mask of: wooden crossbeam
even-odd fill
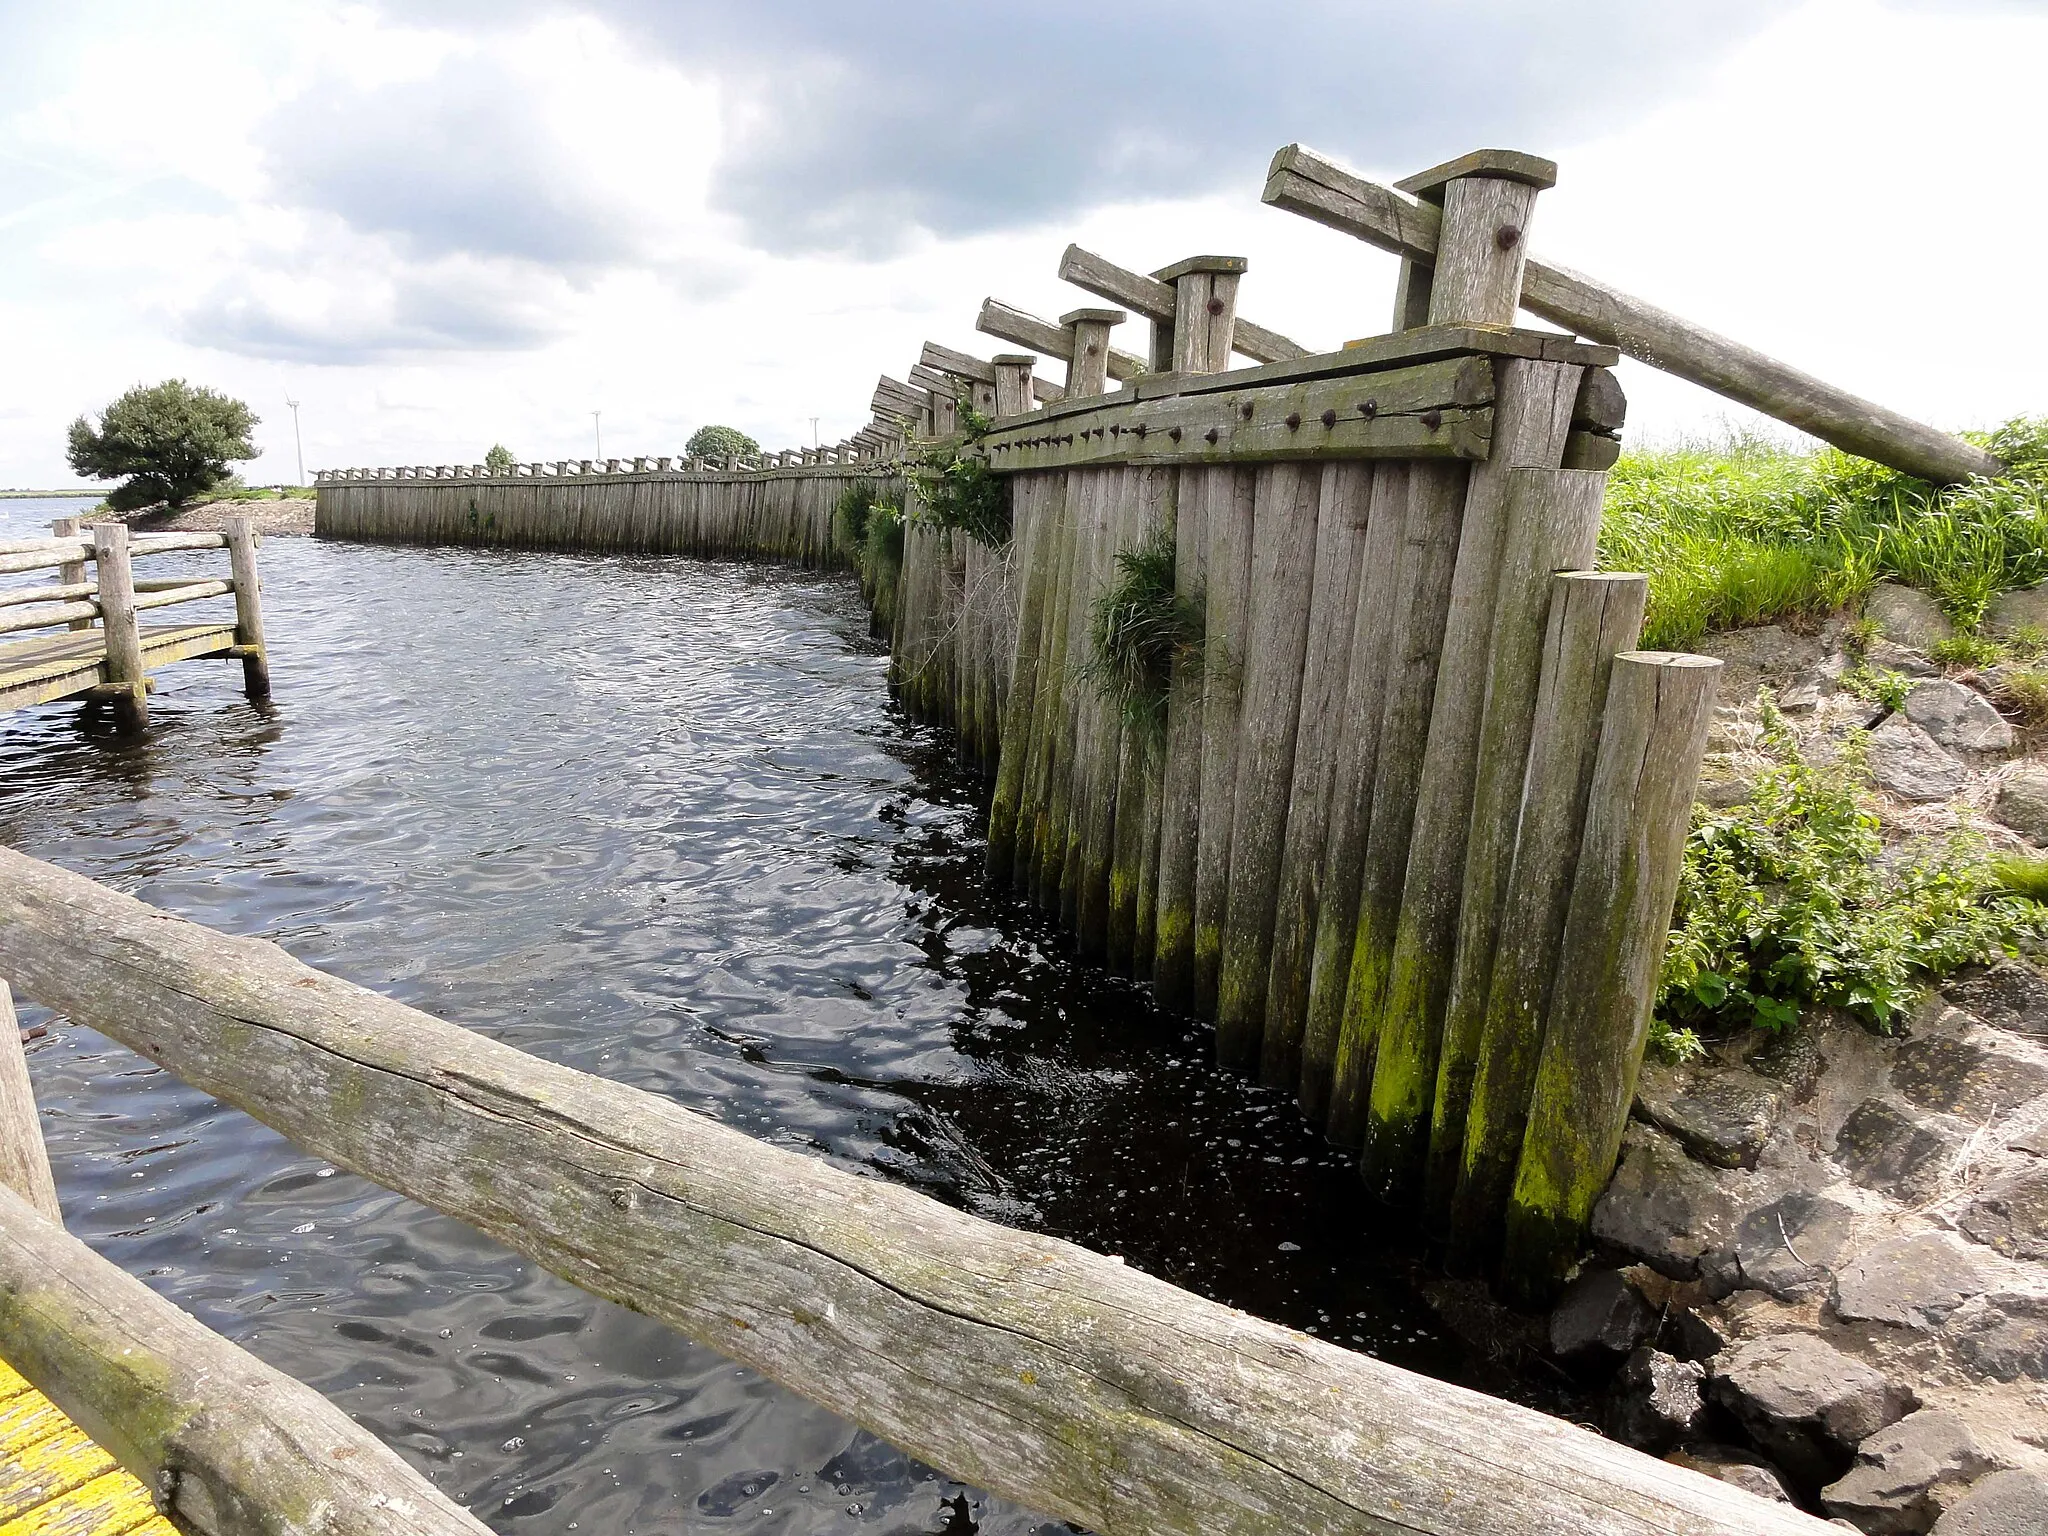
[[[1177,310],[1174,285],[1125,269],[1072,243],[1063,254],[1058,273],[1061,279],[1126,307],[1153,321],[1171,326]],[[1233,350],[1260,363],[1281,362],[1312,355],[1310,349],[1240,316],[1236,319]]]

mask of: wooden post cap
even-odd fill
[[[1065,313],[1058,318],[1058,323],[1064,327],[1084,322],[1094,322],[1112,326],[1120,324],[1128,319],[1128,311],[1114,308],[1080,308]]]
[[[1034,367],[1038,359],[1035,354],[997,354],[991,359],[992,365],[999,366]]]
[[[1543,190],[1556,185],[1557,165],[1552,160],[1518,151],[1482,148],[1397,181],[1395,187],[1424,201],[1441,206],[1444,200],[1444,188],[1449,182],[1468,177],[1510,180]]]
[[[1243,274],[1248,268],[1247,258],[1213,255],[1199,255],[1179,260],[1150,274],[1161,282],[1172,282],[1185,275],[1196,273],[1214,273]]]

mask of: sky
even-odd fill
[[[1531,223],[1529,247],[1893,407],[1954,429],[2047,412],[2048,208],[2037,181],[2048,152],[2048,0],[1563,0],[1324,3],[1031,4],[480,0],[280,5],[259,0],[0,0],[0,487],[68,487],[64,430],[132,385],[177,376],[245,398],[261,418],[251,484],[298,479],[290,400],[298,400],[305,469],[478,461],[495,441],[527,460],[606,455],[673,454],[707,421],[737,425],[772,448],[841,439],[863,424],[876,374],[904,375],[926,338],[982,355],[1011,349],[972,328],[984,295],[1048,317],[1098,301],[1055,278],[1069,240],[1142,271],[1197,252],[1248,257],[1239,312],[1318,350],[1388,328],[1393,259],[1257,199],[1272,151],[1298,140],[1386,181],[1483,145],[1532,151],[1560,163]],[[1754,423],[1739,406],[1628,364],[1631,439],[1662,442]],[[1115,339],[1144,351],[1136,319]]]

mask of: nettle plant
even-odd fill
[[[1980,838],[1963,833],[1919,855],[1886,857],[1879,822],[1867,801],[1862,737],[1853,737],[1833,763],[1808,764],[1766,694],[1763,702],[1767,745],[1779,761],[1759,774],[1747,802],[1725,809],[1696,806],[1651,1039],[1665,1056],[1682,1060],[1701,1052],[1701,1034],[1726,1034],[1749,1026],[1788,1029],[1807,1005],[1838,1006],[1884,1032],[1911,1007],[1927,981],[2006,952],[2043,929],[2044,910],[2002,874]]]

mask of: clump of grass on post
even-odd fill
[[[896,594],[902,566],[904,543],[904,520],[902,510],[893,504],[876,501],[870,506],[865,517],[860,551],[856,561],[871,607],[872,624],[877,633],[887,635],[892,631],[896,612]]]
[[[1140,545],[1119,551],[1116,557],[1117,577],[1094,601],[1090,627],[1091,654],[1081,671],[1131,724],[1154,734],[1163,728],[1174,660],[1198,650],[1204,637],[1202,605],[1175,589],[1176,546],[1172,533],[1162,528]]]
[[[834,538],[837,546],[849,559],[857,563],[863,551],[870,514],[876,503],[876,491],[872,482],[861,480],[849,485],[840,495],[835,505],[833,521]]]

